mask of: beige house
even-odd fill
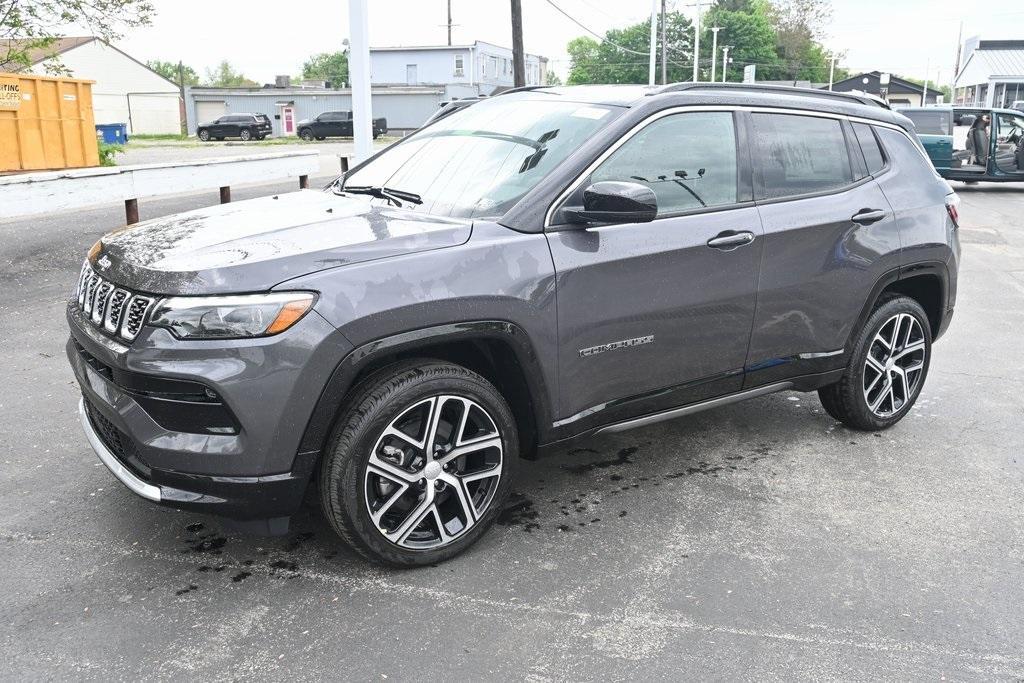
[[[93,80],[93,101],[96,124],[124,123],[128,125],[128,133],[180,133],[182,117],[180,92],[177,85],[117,48],[96,37],[63,37],[47,48],[34,50],[30,56],[32,64],[29,71],[38,74],[47,74],[47,62],[58,58],[71,77]]]

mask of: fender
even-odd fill
[[[386,337],[366,343],[350,351],[340,362],[325,385],[304,432],[299,452],[321,451],[329,437],[339,410],[348,394],[356,377],[375,360],[393,354],[414,351],[419,348],[447,342],[483,340],[496,340],[506,342],[512,348],[523,371],[530,394],[531,404],[539,439],[542,440],[552,424],[550,400],[542,371],[535,352],[526,332],[515,323],[489,320],[461,322],[419,329]]]
[[[945,318],[948,314],[948,301],[949,277],[947,265],[943,262],[929,261],[902,265],[883,274],[875,283],[850,334],[844,347],[845,351],[842,358],[845,362],[851,349],[851,343],[855,335],[860,332],[866,322],[883,290],[894,283],[905,279],[924,274],[930,274],[938,276],[942,288],[940,299],[943,303],[941,315]]]

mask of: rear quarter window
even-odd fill
[[[853,128],[855,133],[866,164],[868,174],[874,175],[880,172],[885,166],[885,159],[870,125],[858,123],[854,123]]]
[[[933,111],[901,111],[901,113],[912,120],[918,134],[927,135],[952,135],[953,117],[952,111],[948,110],[937,110]]]
[[[773,199],[829,191],[849,185],[853,182],[853,173],[840,120],[809,116],[785,114],[756,114],[752,115],[755,151],[754,160],[760,181],[757,190],[757,199]]]

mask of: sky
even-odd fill
[[[201,74],[225,58],[248,77],[259,82],[272,82],[276,74],[297,75],[308,55],[341,49],[342,40],[348,37],[348,10],[346,0],[303,0],[292,5],[260,0],[251,3],[215,2],[208,0],[152,0],[158,12],[151,27],[130,30],[115,44],[138,59],[184,60]],[[962,20],[964,38],[979,34],[985,39],[1024,39],[1024,4],[971,2],[962,0],[832,0],[833,15],[823,41],[828,49],[846,54],[840,63],[855,72],[877,70],[949,82],[957,50],[957,31]],[[446,0],[370,0],[370,46],[445,44]],[[528,52],[549,57],[552,69],[564,79],[569,67],[566,42],[586,32],[544,0],[522,0],[525,48]],[[453,43],[461,45],[479,40],[511,46],[509,0],[452,0]],[[652,0],[551,0],[557,5],[598,34],[649,18]],[[668,0],[668,6],[694,17],[696,0]],[[710,31],[701,38],[710,40]]]

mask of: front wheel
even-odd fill
[[[510,492],[517,464],[519,444],[515,422],[507,402],[489,381],[464,367],[439,361],[421,360],[396,364],[371,376],[359,386],[341,417],[321,466],[320,489],[323,509],[332,526],[352,547],[370,560],[403,566],[423,565],[449,559],[475,543],[493,522]]]
[[[308,142],[313,140],[314,138],[313,132],[309,129],[303,129],[299,131],[299,137],[303,140]]]
[[[240,132],[239,136],[242,141],[249,141],[252,137],[251,131],[244,129]]]
[[[875,308],[856,340],[846,370],[838,383],[819,389],[819,397],[826,412],[849,427],[867,431],[878,431],[892,426],[908,413],[918,397],[926,379],[930,361],[932,337],[927,315],[918,302],[906,296],[894,296],[885,299]]]
[[[197,135],[200,141],[206,142],[210,140],[210,135],[208,131],[204,129],[200,129]]]

